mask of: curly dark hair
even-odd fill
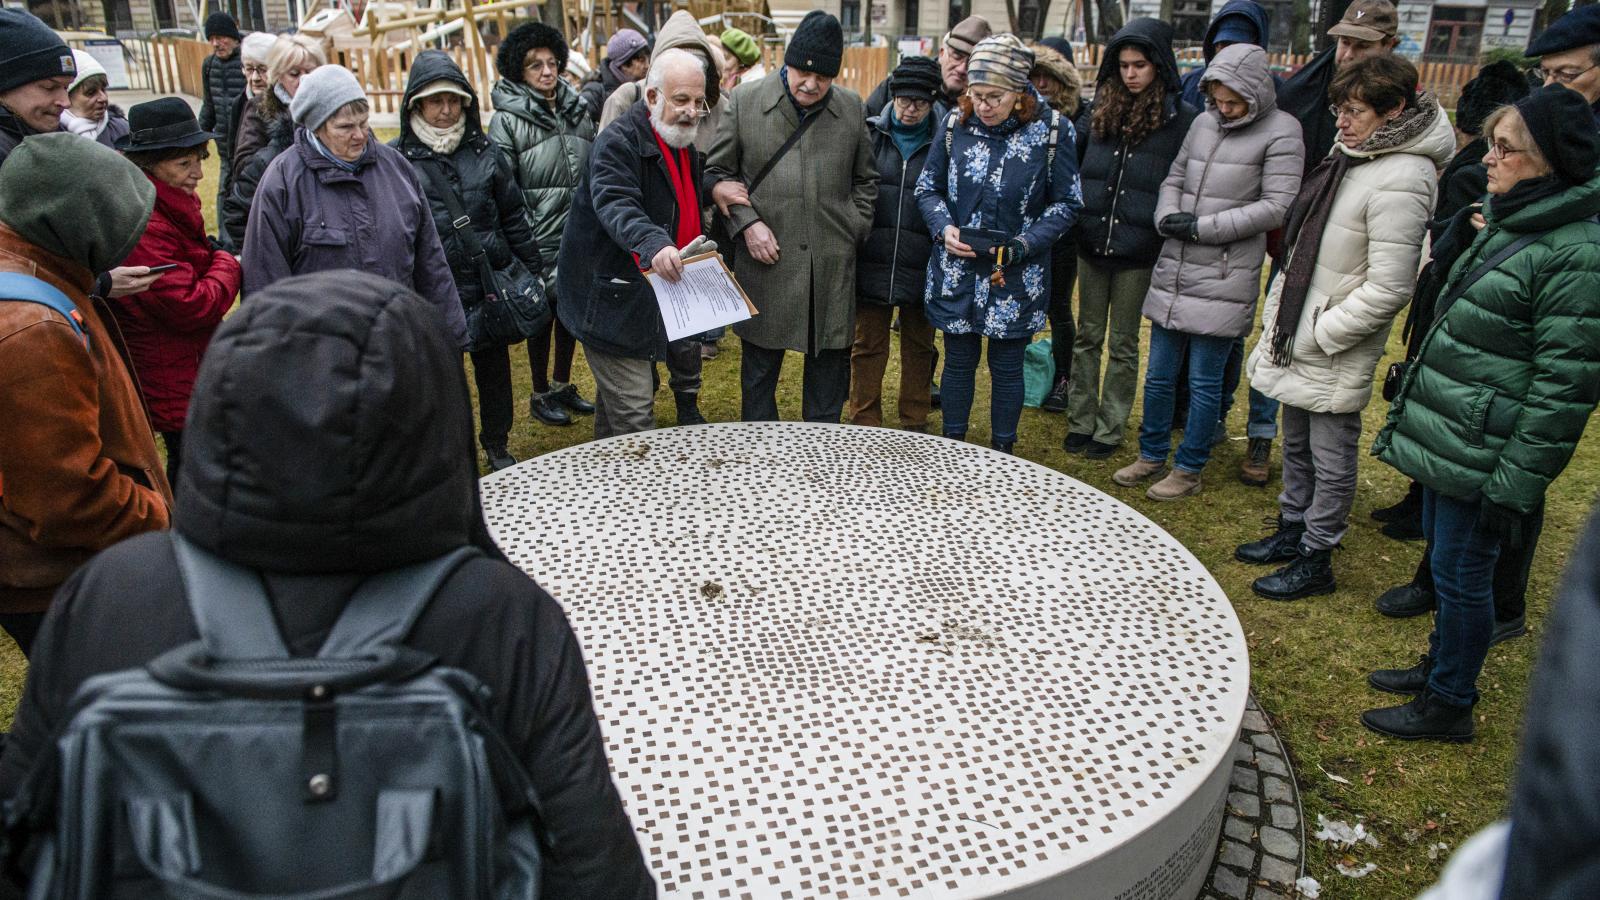
[[[523,81],[524,61],[528,52],[540,48],[549,49],[555,57],[559,71],[564,71],[568,63],[569,49],[560,31],[541,22],[528,22],[512,30],[501,44],[496,55],[496,67],[501,79],[519,83]]]
[[[1143,91],[1136,95],[1127,89],[1120,77],[1113,77],[1098,85],[1091,121],[1091,130],[1094,137],[1104,140],[1121,140],[1131,147],[1140,143],[1159,128],[1164,121],[1166,88],[1159,76]]]
[[[1039,108],[1038,100],[1031,90],[1021,91],[1020,106],[1015,115],[1021,124],[1025,125],[1033,121],[1038,116]],[[959,121],[964,124],[975,114],[974,106],[969,96],[964,93],[958,98],[958,105],[960,112]]]

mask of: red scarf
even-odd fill
[[[678,202],[679,212],[674,239],[676,248],[682,249],[702,233],[698,188],[693,179],[691,168],[692,147],[677,149],[671,148],[652,127],[652,134],[663,155],[673,190]]]

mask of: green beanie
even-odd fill
[[[760,47],[751,35],[737,28],[730,27],[721,32],[720,39],[723,46],[732,53],[742,66],[748,67],[753,65],[761,59]]]
[[[10,153],[0,171],[0,220],[29,242],[98,273],[116,266],[131,252],[141,238],[155,205],[155,187],[145,174],[123,156],[101,144],[70,133],[58,132],[27,137]]]

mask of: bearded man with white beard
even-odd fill
[[[667,346],[665,329],[646,270],[676,282],[684,271],[681,250],[702,235],[702,213],[710,201],[702,192],[703,158],[693,143],[707,112],[704,68],[698,56],[673,48],[653,59],[643,98],[595,139],[589,166],[578,184],[562,237],[556,294],[563,299],[556,309],[564,326],[581,342],[596,383],[595,438],[601,438],[654,429],[654,362],[665,357]]]

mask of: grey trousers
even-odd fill
[[[655,376],[654,363],[649,360],[610,356],[597,352],[586,346],[585,356],[596,384],[594,426],[596,439],[650,430],[656,428],[654,408]]]
[[[1303,522],[1306,528],[1301,547],[1308,550],[1325,550],[1337,546],[1345,533],[1357,486],[1357,473],[1362,425],[1360,413],[1316,413],[1284,404],[1282,408],[1283,468],[1283,490],[1279,497],[1280,514],[1287,522]]]

